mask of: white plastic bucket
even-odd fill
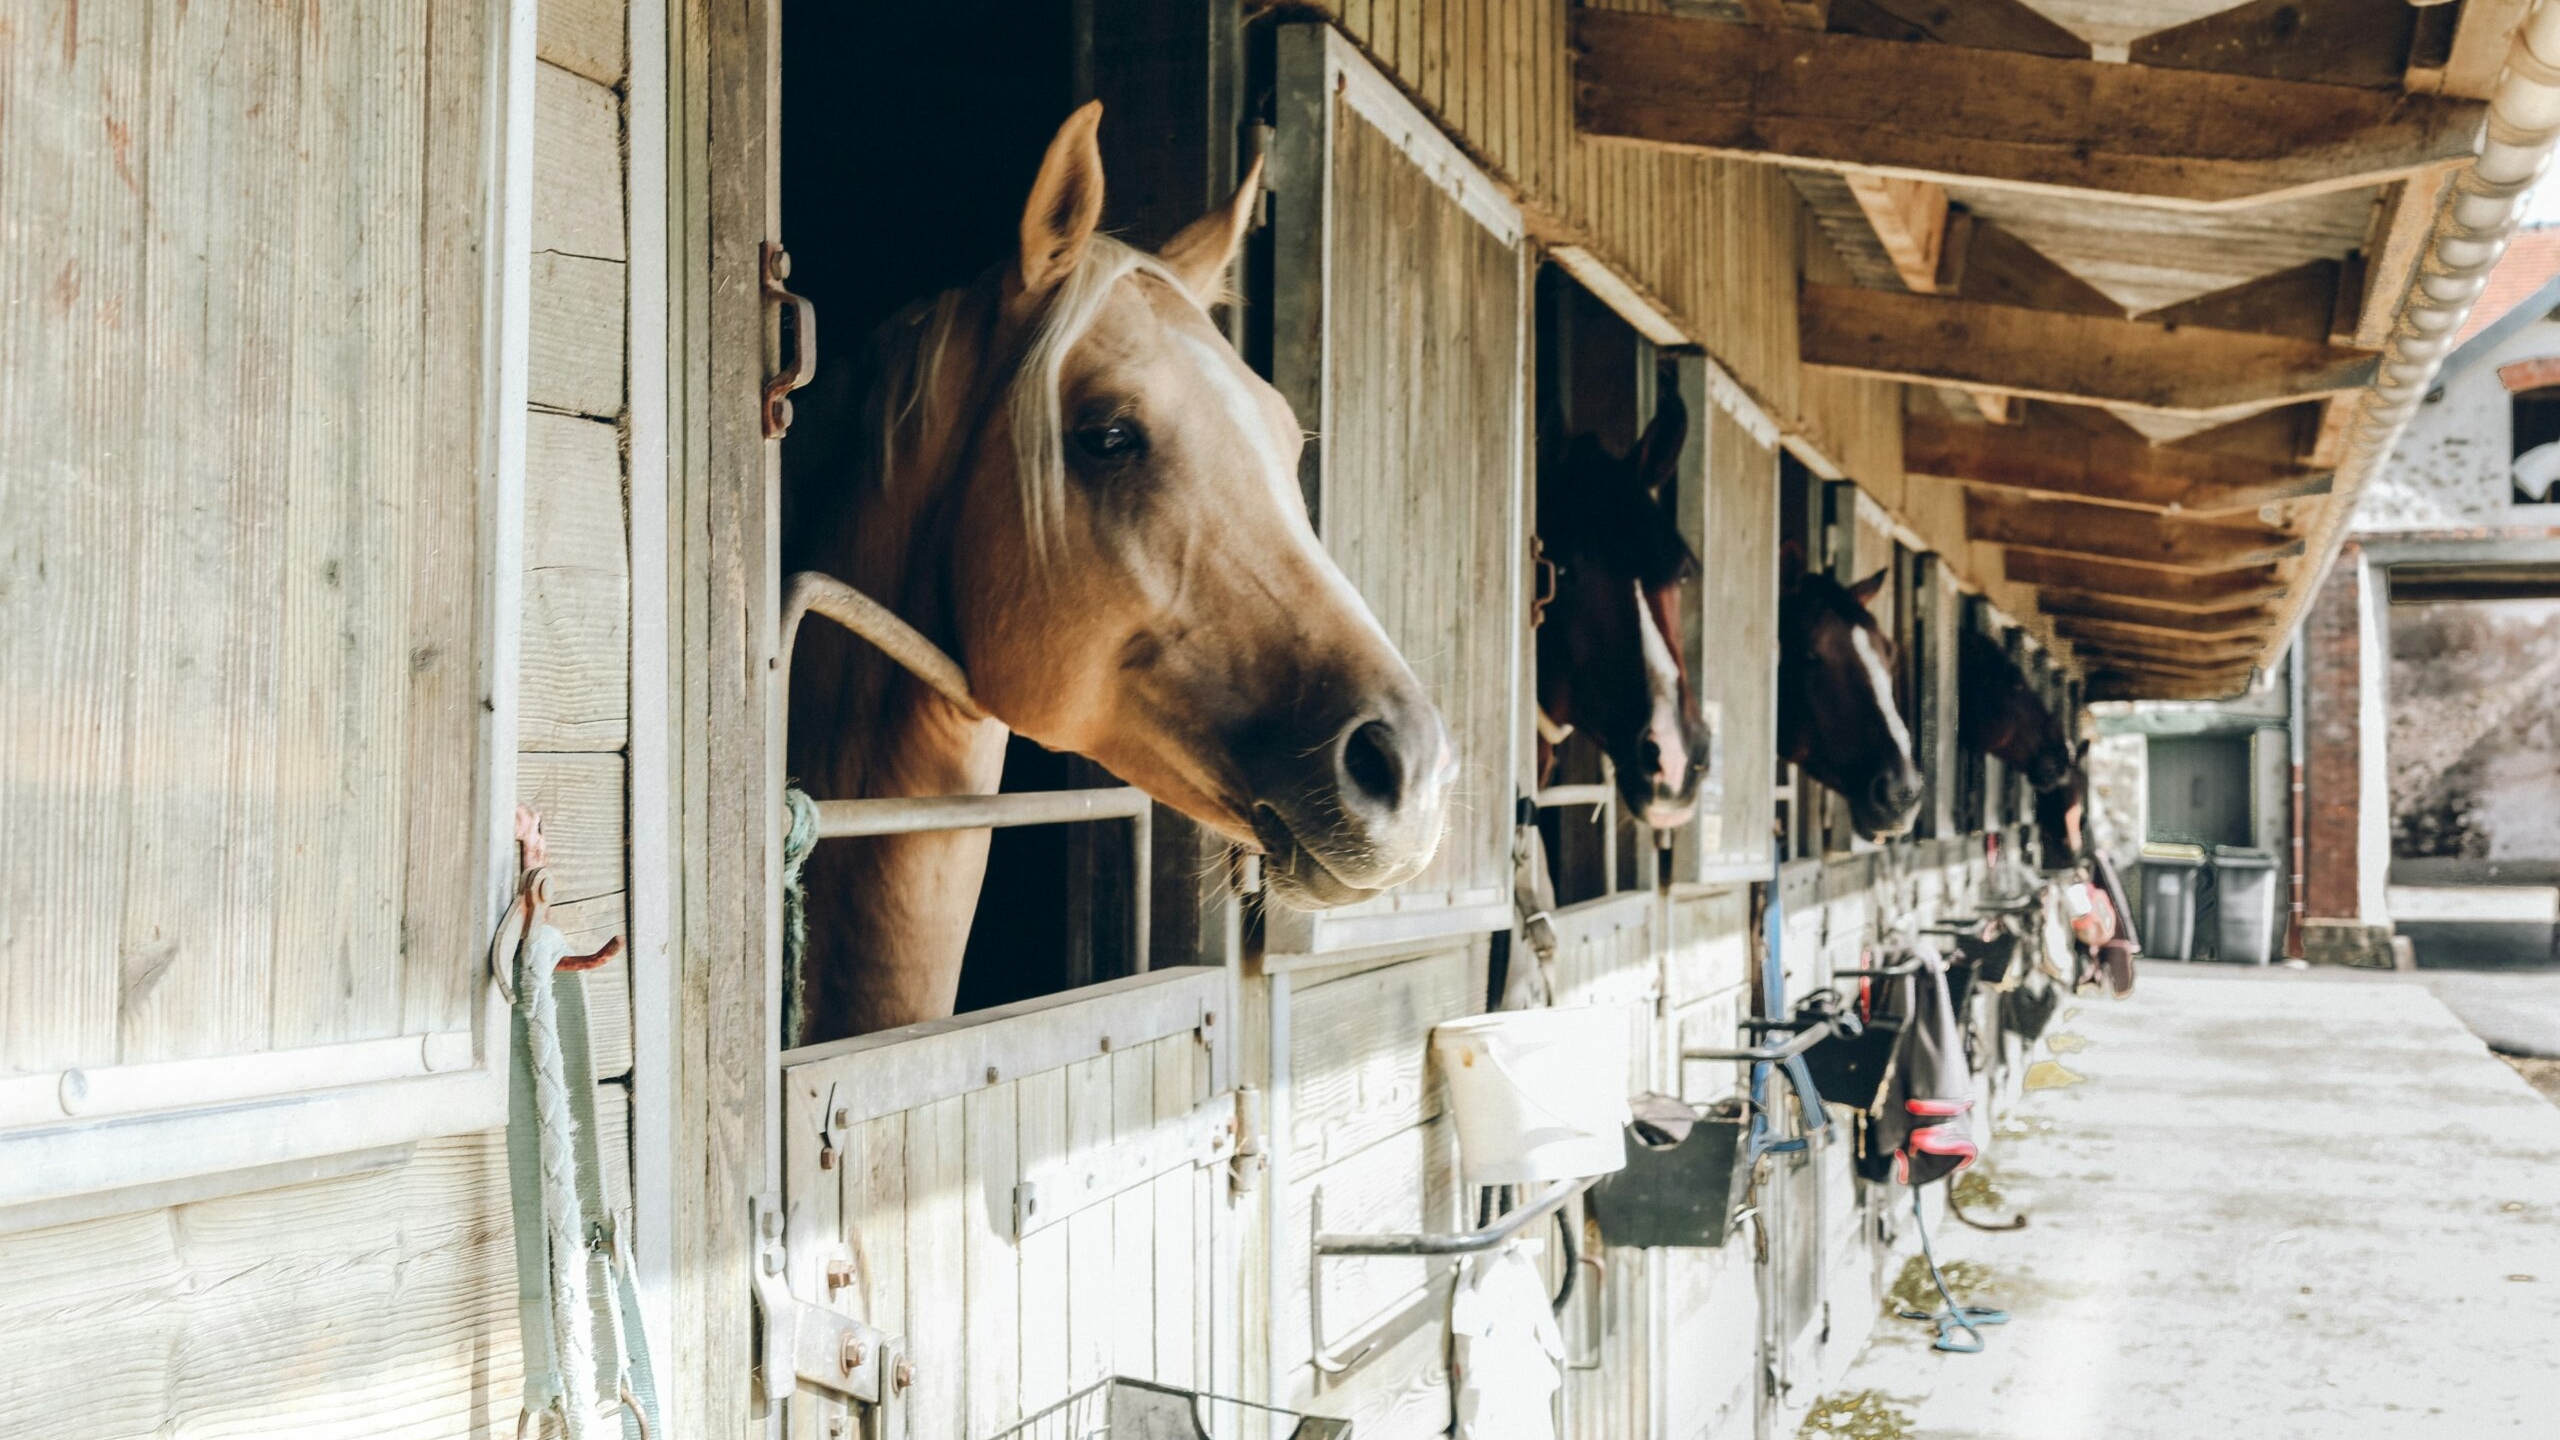
[[[1458,1130],[1462,1171],[1469,1186],[1578,1179],[1617,1171],[1625,1165],[1625,1128],[1631,1118],[1625,1093],[1629,1068],[1629,1015],[1625,1007],[1577,1007],[1500,1012],[1439,1025],[1431,1032]]]

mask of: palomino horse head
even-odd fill
[[[1021,219],[1019,255],[971,287],[910,308],[875,342],[870,400],[877,476],[843,508],[834,561],[853,582],[892,585],[898,610],[953,652],[988,714],[1045,747],[1079,752],[1240,845],[1262,852],[1274,893],[1301,906],[1333,906],[1369,897],[1421,871],[1440,842],[1456,765],[1450,733],[1409,667],[1313,533],[1297,476],[1304,435],[1288,403],[1241,360],[1210,316],[1257,207],[1259,167],[1231,199],[1149,255],[1097,232],[1104,183],[1094,103],[1071,116],[1051,143]],[[815,709],[793,742],[856,757],[830,767],[793,756],[802,774],[845,795],[919,784],[858,701]]]
[[[2039,793],[2063,785],[2074,762],[2073,746],[2060,721],[2030,687],[2016,665],[1995,641],[1968,627],[1961,636],[1959,648],[1959,741],[1968,749],[1995,755],[2024,774]]]
[[[1825,574],[1811,571],[1787,586],[1781,602],[1778,737],[1780,757],[1800,765],[1812,778],[1846,798],[1857,833],[1871,839],[1899,834],[1911,824],[1923,796],[1923,782],[1895,695],[1896,646],[1880,629],[1868,607],[1888,576],[1881,571],[1847,588]]]
[[[1698,561],[1662,501],[1687,431],[1687,414],[1675,394],[1665,393],[1652,423],[1627,456],[1613,456],[1590,434],[1577,437],[1554,483],[1541,487],[1537,536],[1554,573],[1554,594],[1537,632],[1538,704],[1551,725],[1541,727],[1541,778],[1552,759],[1551,728],[1569,725],[1593,736],[1613,762],[1617,785],[1629,812],[1657,829],[1685,823],[1694,813],[1711,741],[1680,651],[1678,613],[1681,589],[1698,574]]]

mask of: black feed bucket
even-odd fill
[[[1817,1093],[1826,1101],[1870,1113],[1881,1096],[1890,1074],[1892,1060],[1904,1024],[1901,1016],[1888,1014],[1869,1019],[1855,1035],[1840,1029],[1808,1050],[1803,1057]]]
[[[1668,1097],[1646,1096],[1636,1102],[1637,1121],[1629,1127],[1626,1166],[1598,1181],[1586,1196],[1587,1211],[1607,1245],[1640,1248],[1716,1248],[1725,1244],[1735,1207],[1746,1185],[1743,1173],[1748,1114],[1741,1100],[1721,1101],[1699,1113]],[[1681,1114],[1689,1115],[1685,1134],[1673,1134],[1682,1127]]]

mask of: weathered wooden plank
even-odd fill
[[[1066,1322],[1063,1333],[1046,1341],[1064,1340],[1067,1389],[1080,1390],[1110,1375],[1117,1329],[1116,1205],[1088,1205],[1070,1216],[1065,1224]],[[1066,1071],[1066,1155],[1071,1159],[1106,1152],[1114,1138],[1118,1102],[1114,1068],[1123,1057],[1134,1061],[1143,1051],[1099,1055],[1069,1066]],[[1026,1344],[1038,1337],[1026,1326]]]
[[[915,1376],[906,1407],[910,1434],[921,1440],[962,1440],[961,1426],[968,1414],[968,1377],[974,1368],[970,1358],[967,1310],[970,1192],[966,1188],[963,1115],[965,1101],[953,1097],[907,1112],[907,1168],[906,1335]]]
[[[539,409],[610,419],[619,416],[624,398],[625,273],[619,262],[547,252],[533,256],[530,328],[530,403]]]
[[[1934,182],[1865,172],[1849,172],[1843,178],[1905,286],[1915,293],[1939,294],[1950,219],[1948,196],[1944,186]]]
[[[1159,1177],[1150,1187],[1152,1263],[1151,1288],[1153,1355],[1148,1372],[1164,1384],[1194,1388],[1205,1384],[1212,1315],[1223,1300],[1232,1304],[1234,1294],[1198,1261],[1210,1238],[1199,1222],[1212,1185],[1223,1185],[1224,1177],[1177,1171]],[[1159,1121],[1175,1120],[1197,1108],[1204,1092],[1203,1052],[1198,1046],[1169,1040],[1154,1045],[1152,1115]]]
[[[2346,268],[2339,261],[2324,259],[2311,261],[2137,316],[2148,322],[2292,336],[2299,339],[2330,342]],[[2405,0],[2394,0],[2406,9]]]
[[[0,1433],[28,1436],[122,1436],[166,1431],[173,1423],[204,1432],[350,1436],[508,1434],[516,1408],[517,1332],[503,1141],[492,1133],[427,1142],[406,1165],[346,1177],[0,1237],[0,1329],[12,1337],[13,1384],[0,1388]],[[326,1386],[332,1398],[324,1413],[313,1410],[314,1386]],[[341,1383],[364,1375],[388,1384]]]
[[[626,68],[627,0],[547,0],[540,6],[537,45],[538,59],[609,88],[620,84]]]
[[[2081,59],[2090,57],[2089,41],[2018,0],[1861,0],[1832,0],[1828,29],[1880,39],[1917,41]]]
[[[629,731],[629,582],[611,571],[552,567],[526,572],[521,642],[518,744],[527,752],[616,752],[627,742]]]
[[[963,1255],[965,1347],[952,1360],[965,1366],[965,1437],[997,1434],[1022,1416],[1021,1387],[1023,1314],[1019,1302],[1023,1276],[1012,1234],[1011,1197],[1021,1171],[1017,1098],[1023,1084],[1015,1082],[990,1087],[964,1097],[965,1134],[964,1185],[959,1204],[966,1233]]]
[[[2017,584],[2133,599],[2168,609],[2183,609],[2199,613],[2283,597],[2288,585],[2274,565],[2207,574],[2191,574],[2075,557],[2042,554],[2025,550],[2010,550],[2004,560],[2006,578]]]
[[[1018,1325],[1009,1340],[1019,1353],[1017,1404],[1024,1415],[1064,1400],[1071,1390],[1070,1230],[1062,1226],[1044,1229],[1019,1240],[1020,1272]],[[1069,1150],[1067,1070],[1051,1070],[1029,1075],[1016,1084],[1019,1172],[1026,1177],[1065,1158]]]
[[[1890,294],[1851,287],[1810,284],[1804,287],[1800,316],[1804,364],[1910,382],[1975,387],[2065,402],[2102,403],[2175,414],[2199,415],[2355,390],[2372,380],[2373,352],[2284,337],[2047,312],[1940,297]]]
[[[910,1231],[910,1204],[907,1189],[909,1114],[885,1115],[858,1128],[867,1133],[856,1150],[862,1161],[857,1165],[850,1154],[842,1169],[843,1205],[854,1252],[859,1287],[856,1313],[887,1333],[909,1337],[909,1256],[915,1241]],[[888,1406],[882,1440],[906,1440],[913,1405]]]
[[[1593,138],[1832,168],[1864,167],[2006,187],[2124,194],[2172,205],[2207,207],[2367,185],[2463,157],[2482,116],[2477,103],[2328,85],[1696,21],[1583,9],[1574,16],[1581,129]]]
[[[2140,509],[2200,513],[2252,511],[2275,502],[2330,493],[2332,474],[2306,465],[2096,436],[2076,427],[2052,423],[1999,426],[1965,424],[1915,411],[1904,422],[1905,465],[1910,472],[2037,496],[2094,501]]]
[[[610,754],[550,754],[525,756],[519,768],[519,801],[541,812],[550,856],[553,903],[580,901],[626,890],[624,830],[626,764],[622,756]]]
[[[127,145],[138,113],[147,113],[140,6],[92,16],[92,30],[62,37],[29,24],[0,54],[0,85],[12,99],[6,128],[0,130],[0,224],[12,238],[0,259],[0,455],[0,502],[9,518],[0,569],[0,749],[13,759],[0,781],[0,915],[0,1072],[110,1063],[117,1057],[124,873],[99,861],[126,853],[129,813],[98,781],[128,769],[126,666],[134,652],[134,603],[124,567],[54,562],[53,557],[113,555],[129,543],[135,495],[96,474],[101,458],[134,456],[150,393],[141,356],[109,319],[147,316],[148,199]]]
[[[2416,29],[2415,7],[2402,0],[2251,0],[2244,4],[2147,34],[2131,42],[2128,59],[2134,64],[2380,89],[2400,87]]]
[[[537,71],[534,162],[535,172],[532,242],[536,251],[620,261],[626,259],[620,101],[611,88],[548,63]]]
[[[120,1050],[132,1061],[262,1049],[273,1028],[273,900],[278,882],[273,792],[279,708],[274,590],[288,496],[273,467],[275,441],[290,430],[293,329],[273,321],[292,306],[293,247],[262,243],[241,217],[294,212],[298,112],[289,101],[300,50],[291,24],[263,15],[229,30],[161,18],[148,89],[168,102],[149,105],[139,170],[155,191],[142,320],[165,356],[191,363],[157,365],[145,393],[159,398],[157,422],[138,427],[147,456],[130,477],[142,524],[130,565],[92,554],[68,562],[140,579],[128,587],[139,642],[125,659],[132,682],[129,762],[98,777],[127,776],[132,838],[108,892],[123,891]]]
[[[459,542],[478,535],[498,497],[483,488],[486,441],[496,419],[487,412],[496,388],[480,366],[451,359],[497,353],[489,338],[503,318],[488,304],[488,158],[493,150],[487,40],[494,12],[466,9],[437,12],[428,28],[424,267],[426,296],[418,326],[424,363],[420,380],[422,413],[434,421],[422,431],[410,499],[416,523],[436,541],[418,548],[408,579],[411,635],[405,655],[406,794],[440,800],[412,807],[407,823],[404,1006],[409,1030],[441,1030],[471,1024],[480,1012],[486,874],[467,861],[485,845],[486,817],[461,798],[479,792],[474,778],[482,764],[485,683],[477,638],[493,628],[480,585],[456,583],[462,573],[477,575],[496,561]]]
[[[1152,1182],[1115,1196],[1108,1208],[1111,1228],[1111,1269],[1106,1288],[1111,1312],[1108,1341],[1102,1364],[1103,1373],[1153,1377],[1157,1360],[1154,1228],[1157,1202]],[[1154,1129],[1158,1059],[1191,1048],[1189,1037],[1171,1037],[1145,1046],[1118,1051],[1111,1059],[1114,1140],[1144,1136]]]
[[[1433,1026],[1483,1009],[1485,976],[1469,950],[1462,948],[1294,991],[1290,1026],[1293,1093],[1287,1142],[1291,1173],[1304,1173],[1355,1153],[1387,1135],[1426,1122],[1439,1114],[1444,1096],[1430,1066],[1428,1035]]]
[[[1986,543],[2176,571],[2213,572],[2249,569],[2302,552],[2302,538],[2267,526],[2208,522],[2072,502],[2018,500],[1978,491],[1967,498],[1968,533]]]
[[[272,1041],[285,1046],[394,1034],[401,1025],[405,829],[383,820],[405,812],[406,659],[416,645],[440,640],[462,649],[466,636],[413,636],[408,618],[409,568],[447,545],[468,556],[470,534],[418,535],[403,523],[412,500],[416,457],[428,416],[422,415],[416,314],[421,273],[421,152],[425,142],[425,3],[417,0],[351,14],[337,31],[305,27],[301,36],[298,161],[306,176],[339,176],[337,184],[301,185],[293,225],[298,254],[336,262],[298,266],[281,568],[271,584],[281,607],[275,783],[277,844]]]
[[[2254,605],[2200,612],[2167,608],[2113,597],[2049,589],[2038,592],[2039,603],[2049,615],[2074,617],[2151,630],[2161,634],[2207,636],[2264,628],[2281,618],[2271,607]]]

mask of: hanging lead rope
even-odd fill
[[[596,1089],[582,975],[607,963],[623,949],[618,938],[591,955],[575,956],[548,916],[549,878],[538,816],[519,810],[518,833],[526,869],[493,949],[496,975],[513,1009],[508,1147],[525,1391],[516,1433],[529,1436],[541,1415],[555,1415],[567,1440],[652,1440],[658,1413],[644,1327],[618,1219],[605,1198],[594,1110]],[[599,1327],[606,1343],[602,1357],[595,1350]],[[597,1290],[605,1295],[599,1324]]]
[[[1936,1311],[1900,1310],[1900,1318],[1929,1321],[1938,1332],[1932,1348],[1949,1353],[1980,1353],[1986,1346],[1976,1327],[2008,1323],[2011,1317],[2005,1310],[1962,1305],[1956,1301],[1934,1256],[1921,1203],[1923,1187],[1912,1188],[1915,1221],[1926,1266],[1946,1308]],[[1954,1338],[1960,1332],[1965,1339]]]

